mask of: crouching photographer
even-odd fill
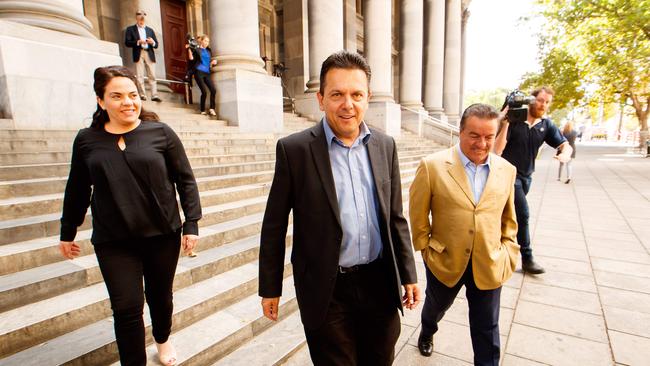
[[[515,208],[518,225],[517,237],[522,258],[522,271],[532,274],[540,274],[545,272],[542,266],[534,261],[531,246],[529,230],[529,208],[526,197],[532,182],[532,174],[535,168],[535,160],[541,145],[545,142],[552,147],[561,150],[556,158],[562,162],[570,161],[572,150],[567,141],[550,119],[545,117],[553,98],[554,92],[550,87],[544,86],[533,91],[530,97],[517,90],[510,93],[506,98],[500,117],[500,129],[494,144],[494,152],[504,158],[516,167],[517,173],[515,184]]]
[[[189,68],[188,75],[193,75],[201,91],[200,104],[200,112],[204,115],[216,116],[215,107],[216,90],[211,78],[211,67],[216,65],[217,61],[212,59],[212,53],[209,44],[209,38],[205,35],[200,35],[195,39],[188,35],[186,47],[188,50]],[[210,107],[206,113],[205,106],[208,89],[210,92]]]

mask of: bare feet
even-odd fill
[[[177,359],[177,354],[172,344],[171,340],[167,340],[164,344],[155,343],[158,352],[159,360],[162,365],[168,366],[172,366],[176,365]]]

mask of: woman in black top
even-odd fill
[[[188,47],[188,57],[193,68],[193,75],[201,91],[200,104],[200,108],[201,114],[208,114],[211,116],[216,116],[215,105],[216,90],[211,78],[211,68],[217,64],[217,60],[212,60],[212,53],[209,44],[209,38],[205,35],[201,35],[197,37],[198,47],[189,48],[189,44],[185,46]],[[207,94],[207,88],[210,92],[210,106],[207,112],[205,110],[205,106]]]
[[[198,242],[198,220],[202,217],[197,185],[187,157],[179,138],[169,126],[159,122],[156,114],[142,110],[135,77],[131,71],[121,66],[96,68],[94,75],[94,87],[97,98],[97,107],[91,127],[80,130],[74,141],[70,173],[66,188],[61,221],[60,250],[64,257],[72,259],[80,254],[80,248],[74,241],[78,226],[82,224],[89,204],[92,210],[93,229],[91,239],[111,301],[117,344],[122,365],[146,365],[144,324],[142,315],[144,303],[143,291],[150,309],[153,333],[161,362],[165,365],[175,365],[176,353],[168,338],[171,332],[173,280],[181,245],[186,253],[191,252]],[[186,221],[182,226],[175,194],[178,190]]]

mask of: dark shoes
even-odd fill
[[[540,274],[545,273],[545,271],[543,267],[542,267],[538,264],[532,259],[524,259],[526,260],[522,260],[522,270],[527,273],[532,274]]]
[[[152,97],[151,100],[157,102],[162,102],[162,99],[156,95]]]
[[[143,95],[141,95],[140,98],[142,101],[146,101],[147,99],[147,97]]]
[[[568,184],[569,184],[571,180],[570,178],[568,179],[563,183]]]
[[[418,339],[418,348],[422,356],[429,357],[432,355],[433,349],[433,338],[432,336],[426,337],[421,334],[423,333],[420,333],[420,335]]]

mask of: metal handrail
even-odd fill
[[[454,132],[459,133],[459,127],[445,123],[438,119],[431,116],[427,113],[423,113],[420,109],[420,111],[416,110],[400,105],[401,109],[414,113],[422,115],[425,117],[425,122],[428,122],[429,124],[436,125],[444,129],[449,130],[449,146],[451,147],[453,144],[453,136]]]

